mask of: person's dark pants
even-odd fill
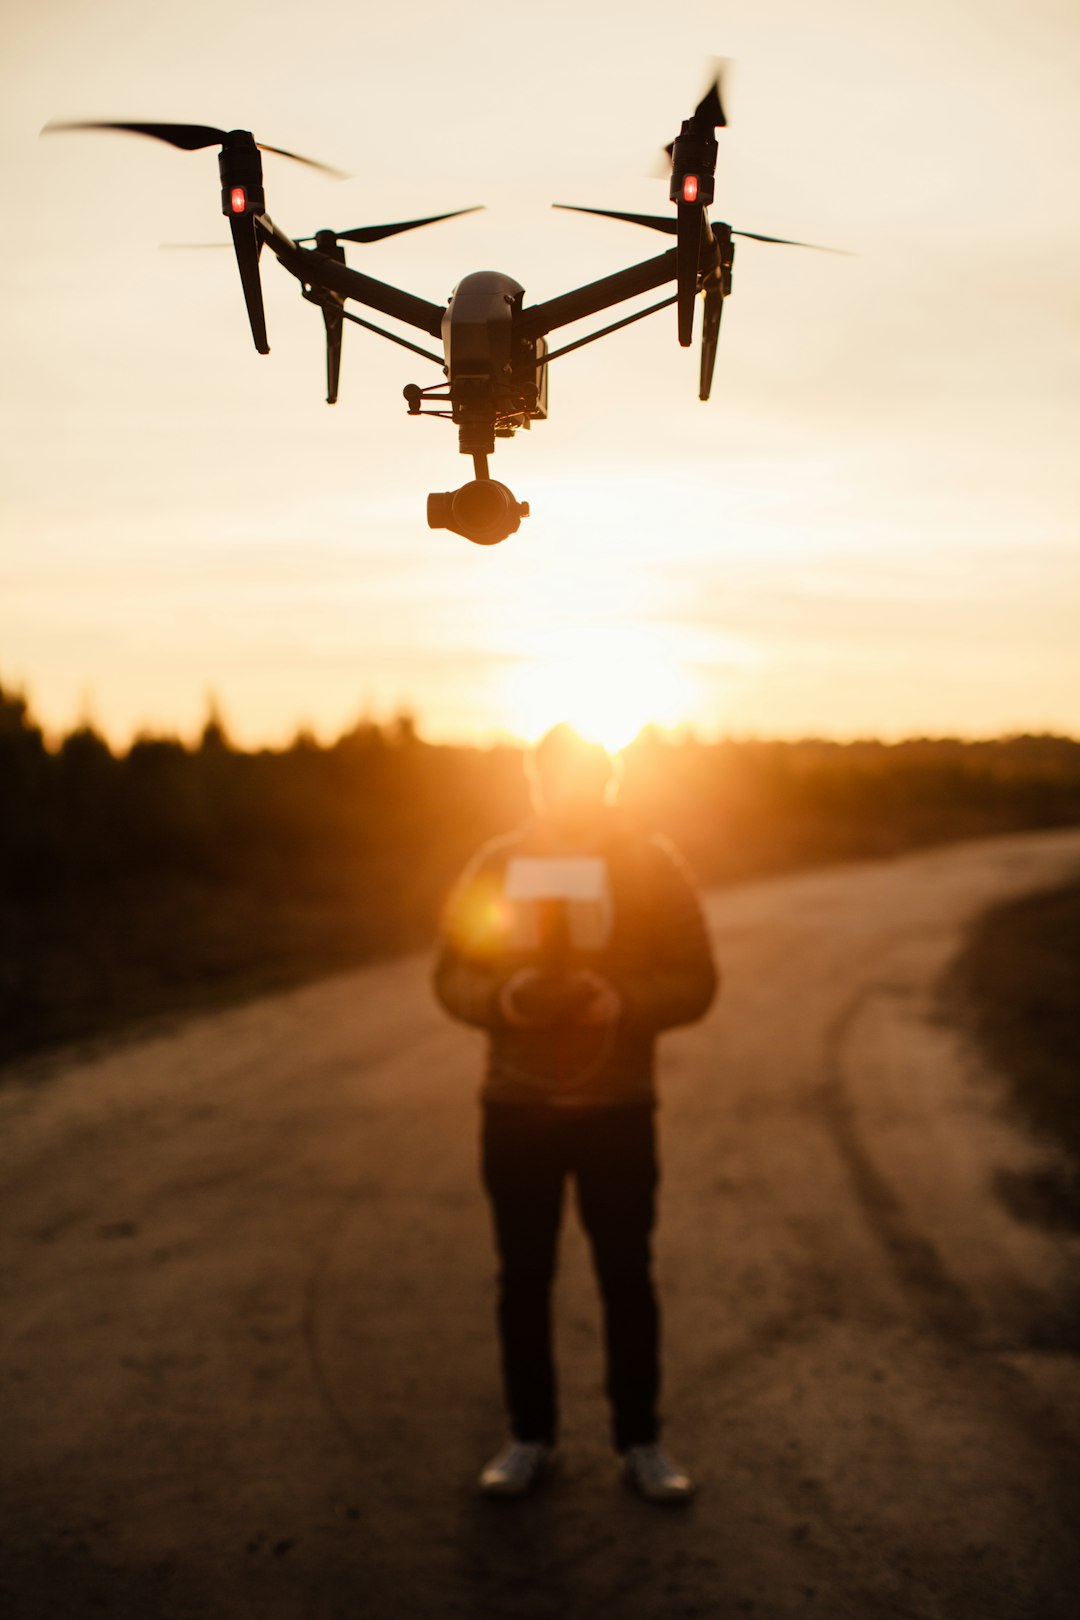
[[[616,1449],[653,1442],[658,1438],[659,1312],[651,1275],[650,1235],[653,1226],[658,1173],[653,1109],[645,1105],[584,1109],[488,1103],[483,1114],[482,1155],[484,1183],[491,1200],[500,1265],[498,1312],[506,1400],[515,1439],[554,1443],[557,1419],[551,1304],[564,1185],[569,1176],[575,1179],[579,1212],[590,1243],[604,1307],[607,1383]]]

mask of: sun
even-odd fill
[[[658,633],[635,627],[605,626],[564,632],[545,641],[544,651],[518,664],[506,678],[510,728],[525,740],[534,741],[559,721],[568,721],[582,734],[601,743],[612,752],[627,746],[646,724],[673,725],[687,718],[688,696],[686,676]]]

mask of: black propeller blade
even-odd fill
[[[678,229],[677,220],[669,216],[655,216],[618,211],[556,204],[556,208],[607,217],[639,225],[671,235],[676,235]],[[790,245],[845,256],[854,256],[850,251],[757,233],[733,229],[731,235],[778,245]]]
[[[70,122],[54,121],[45,125],[42,133],[110,130],[140,134],[160,140],[181,150],[193,151],[215,146],[224,146],[235,132],[204,125],[121,121],[86,121]],[[295,153],[263,143],[255,143],[260,150],[275,153],[338,178],[345,178],[342,171]]]
[[[318,242],[320,237],[329,238],[338,243],[345,242],[371,243],[399,233],[477,211],[482,211],[482,207],[474,207],[441,215],[399,223],[355,228],[349,231],[337,232],[321,232],[314,235],[295,238],[298,245]],[[185,248],[220,248],[227,245],[223,243],[162,243],[161,247],[170,249]]]
[[[714,58],[714,78],[708,89],[697,105],[690,121],[702,134],[710,136],[715,129],[729,127],[722,99],[723,81],[726,59]],[[674,156],[675,142],[671,141],[663,148],[670,163]]]
[[[710,130],[717,128],[727,127],[727,120],[722,101],[722,88],[725,62],[721,57],[715,60],[715,77],[709,88],[698,104],[693,115],[694,121],[701,126]]]
[[[844,250],[826,246],[770,236],[738,230],[732,230],[732,235],[767,243],[782,245],[791,245],[816,251],[820,251],[843,256],[856,256],[849,250]]]
[[[224,143],[227,132],[210,126],[186,124],[94,121],[51,121],[44,126],[42,133],[87,131],[94,130],[114,130],[143,134],[163,141],[182,150],[192,151]]]
[[[655,216],[572,205],[553,204],[553,208],[596,215],[636,224],[676,236],[678,227],[676,218],[672,216]]]
[[[331,233],[337,242],[372,243],[394,235],[473,212],[482,210],[478,206],[435,216],[430,216],[409,221],[378,225],[359,227],[350,230]],[[296,238],[298,243],[317,242],[317,236]]]
[[[219,146],[218,163],[221,185],[221,209],[228,219],[253,340],[259,354],[269,353],[259,271],[259,259],[263,240],[256,223],[265,210],[261,151],[270,151],[331,174],[341,173],[300,155],[256,142],[251,132],[239,129],[227,131],[213,126],[131,121],[76,121],[49,123],[42,132],[110,130],[144,135],[189,152]]]

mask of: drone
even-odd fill
[[[188,152],[218,146],[222,212],[228,220],[254,346],[259,354],[269,353],[260,275],[260,256],[266,248],[301,285],[303,297],[321,310],[325,328],[328,404],[338,398],[344,323],[354,323],[440,366],[445,380],[428,388],[410,384],[403,391],[410,415],[443,417],[457,426],[459,451],[472,459],[474,477],[457,490],[427,496],[427,523],[485,546],[498,543],[517,531],[530,508],[488,472],[497,441],[548,417],[548,368],[556,359],[675,304],[679,345],[691,346],[697,299],[703,302],[699,399],[710,398],[724,300],[731,294],[735,237],[831,252],[842,251],[736,229],[707,217],[714,200],[718,129],[727,127],[719,74],[666,150],[673,215],[656,216],[559,204],[554,205],[663,232],[675,238],[674,247],[633,266],[540,303],[525,305],[525,289],[509,275],[493,271],[472,272],[457,282],[444,308],[348,266],[344,243],[366,244],[477,210],[469,209],[413,220],[291,238],[267,215],[261,153],[270,152],[341,177],[338,171],[283,149],[258,143],[250,131],[189,124],[146,122],[50,123],[48,131],[119,130],[148,136]],[[549,349],[551,333],[673,282],[674,293],[560,347]],[[442,344],[442,356],[345,308],[348,300],[394,319]]]

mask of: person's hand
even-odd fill
[[[580,971],[565,975],[553,975],[533,967],[518,969],[502,986],[497,999],[500,1016],[513,1028],[534,1029],[563,1025],[605,1025],[616,1022],[622,1012],[622,1000],[608,981],[591,971]]]
[[[528,990],[541,980],[542,976],[536,968],[528,967],[518,970],[501,985],[498,995],[498,1007],[503,1020],[514,1028],[541,1028],[546,1020],[528,1011]],[[524,991],[525,995],[519,1005],[517,998]]]
[[[575,1022],[582,1025],[595,1026],[607,1026],[617,1024],[623,1013],[623,998],[610,982],[592,971],[585,971],[576,976],[592,987],[593,995],[576,1017]]]

